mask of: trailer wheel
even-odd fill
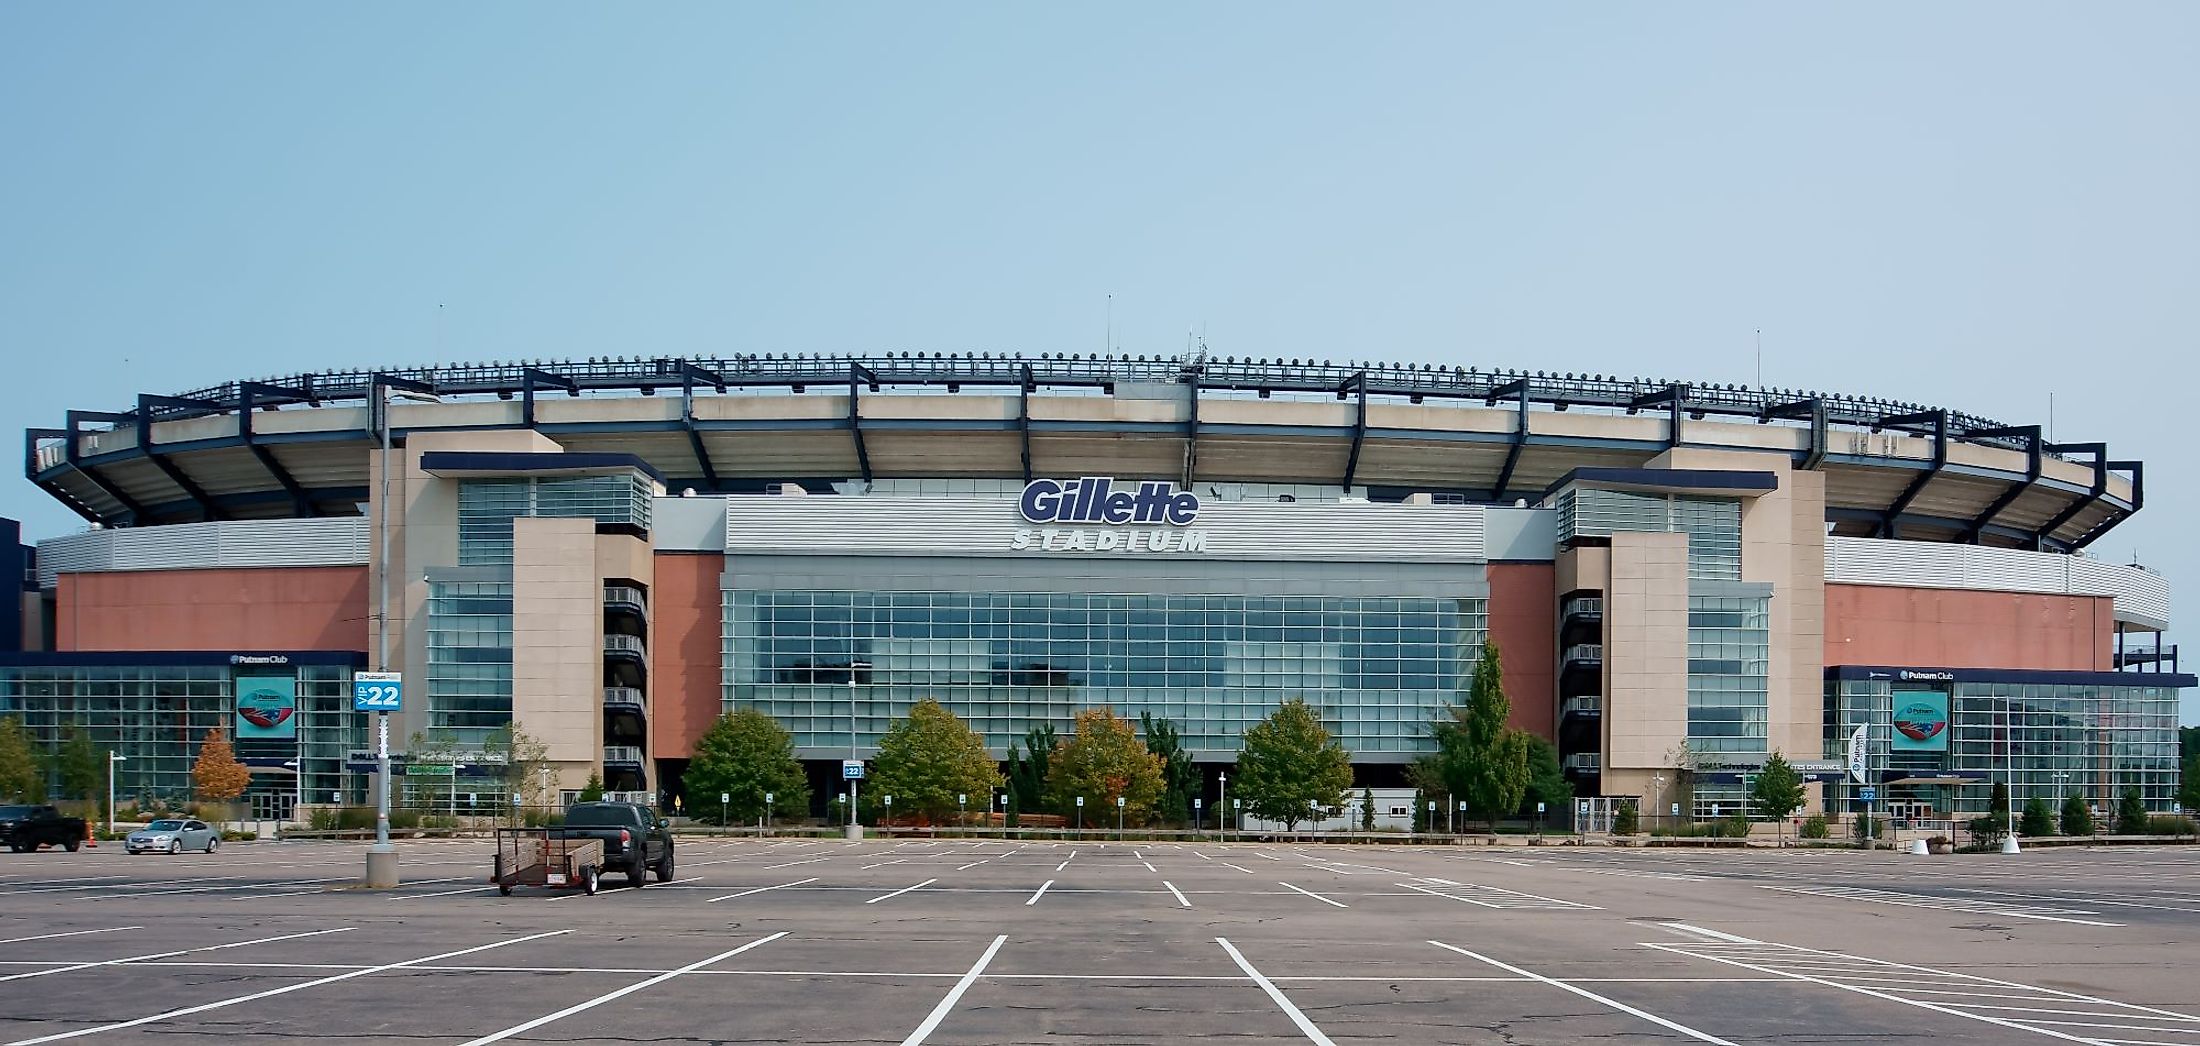
[[[585,894],[592,896],[598,894],[600,879],[600,874],[597,868],[592,865],[583,870],[582,877],[582,884]]]
[[[513,891],[511,884],[501,882],[497,885],[501,896],[510,896]]]

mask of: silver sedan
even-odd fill
[[[164,819],[151,822],[143,829],[130,833],[125,840],[126,853],[160,852],[174,854],[189,850],[200,850],[207,853],[215,852],[219,843],[220,832],[201,820]]]

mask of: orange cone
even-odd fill
[[[97,848],[96,834],[92,828],[91,823],[88,819],[85,823],[85,835],[84,846],[87,848]]]

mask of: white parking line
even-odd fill
[[[461,1046],[484,1046],[615,1000],[747,951],[786,936],[787,931],[781,931],[688,965],[574,1005],[562,1010],[466,1042]]]
[[[1437,941],[1430,940],[1430,944],[1477,960],[1519,976],[1541,982],[1643,1019],[1660,1026],[1701,1041],[1722,1046],[1736,1046],[1732,1042],[1678,1023],[1566,982],[1528,971],[1475,952]]]
[[[94,962],[75,964],[39,971],[0,976],[0,982],[11,981],[71,972],[98,967],[118,965],[150,959],[164,958],[200,952],[215,951],[244,946],[349,931],[351,926],[331,929],[288,934],[214,946],[207,946]]]
[[[1223,861],[1216,862],[1226,867],[1229,867],[1248,874],[1252,874],[1251,870],[1230,862]]]
[[[1341,903],[1286,882],[1279,882],[1278,884],[1309,897],[1338,908],[1349,908],[1347,904]]]
[[[5,939],[0,939],[0,944],[9,944],[36,940],[143,929],[141,925],[95,929],[50,933]]]
[[[968,989],[983,972],[1006,941],[1006,934],[997,936],[979,959],[957,982],[921,1024],[902,1042],[901,1046],[920,1046],[936,1028]]]
[[[1024,904],[1027,906],[1035,905],[1053,884],[1056,880],[1050,879],[1042,884]]]
[[[959,866],[956,870],[966,870],[988,862],[993,858],[987,858]]]
[[[1253,856],[1259,857],[1273,861],[1280,861],[1282,859],[1262,852],[1254,852]]]
[[[470,893],[481,892],[497,889],[494,885],[425,893],[390,896],[386,900],[395,901],[402,901],[414,899],[439,897]]]
[[[1335,1046],[1334,1042],[1325,1035],[1292,1003],[1276,985],[1254,968],[1226,938],[1216,937],[1216,942],[1225,949],[1240,968],[1278,1005],[1309,1040],[1321,1046]]]
[[[1191,908],[1191,904],[1181,891],[1168,881],[1164,881],[1164,885],[1176,898],[1182,907]]]
[[[938,881],[935,877],[919,883],[893,892],[866,900],[865,904],[874,904],[924,887]]]
[[[759,893],[799,886],[818,881],[818,876],[779,885],[755,888],[708,899],[703,903],[713,903]]]
[[[164,1012],[140,1018],[16,1041],[5,1046],[28,1046],[144,1025],[195,1014],[389,970],[397,969],[573,932],[568,928],[529,935],[495,943],[392,963],[379,965],[246,995]]]
[[[1072,850],[1068,857],[1066,858],[1057,866],[1056,871],[1059,872],[1066,868],[1066,865],[1077,856],[1078,851]]]
[[[768,866],[764,866],[761,870],[774,870],[801,865],[826,861],[832,859],[828,857],[818,857]]]

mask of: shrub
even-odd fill
[[[1638,815],[1633,804],[1622,804],[1615,813],[1613,820],[1613,831],[1615,835],[1632,836],[1639,832]]]
[[[2024,803],[2018,830],[2022,836],[2035,838],[2055,835],[2054,816],[2046,797],[2034,796]]]
[[[2192,818],[2175,815],[2152,815],[2147,820],[2145,834],[2168,836],[2190,836],[2196,834],[2196,825]]]
[[[1829,832],[1828,823],[1824,815],[1814,815],[1805,819],[1800,829],[1800,837],[1806,839],[1827,839]]]
[[[256,840],[258,836],[257,831],[245,830],[223,829],[220,834],[221,840],[225,842],[250,841]]]
[[[1875,839],[1880,833],[1881,827],[1877,819],[1868,814],[1862,814],[1855,817],[1853,821],[1853,832],[1858,839]]]
[[[548,810],[540,808],[532,808],[523,812],[522,821],[526,827],[548,827],[562,824],[564,819],[563,811]]]
[[[1750,835],[1750,822],[1745,815],[1737,813],[1729,816],[1722,821],[1719,826],[1719,835],[1724,838],[1745,839]]]
[[[420,827],[423,815],[418,810],[392,810],[390,814],[390,825],[392,829],[415,829]],[[373,827],[372,819],[373,815],[370,810],[368,827]]]
[[[2141,835],[2147,833],[2150,818],[2141,791],[2136,787],[2130,787],[2122,795],[2119,801],[2115,832],[2120,835]]]
[[[2072,795],[2063,802],[2061,816],[2061,825],[2062,833],[2067,836],[2076,836],[2093,834],[2094,828],[2092,813],[2086,802],[2081,796]]]
[[[346,807],[339,810],[337,827],[344,830],[373,829],[376,823],[376,810],[368,807]]]
[[[309,828],[316,831],[329,831],[338,828],[341,811],[333,808],[317,808],[310,811],[308,824]]]
[[[2000,844],[2006,832],[2004,819],[1998,813],[1971,819],[1965,826],[1972,846],[1983,849],[1995,847]]]

